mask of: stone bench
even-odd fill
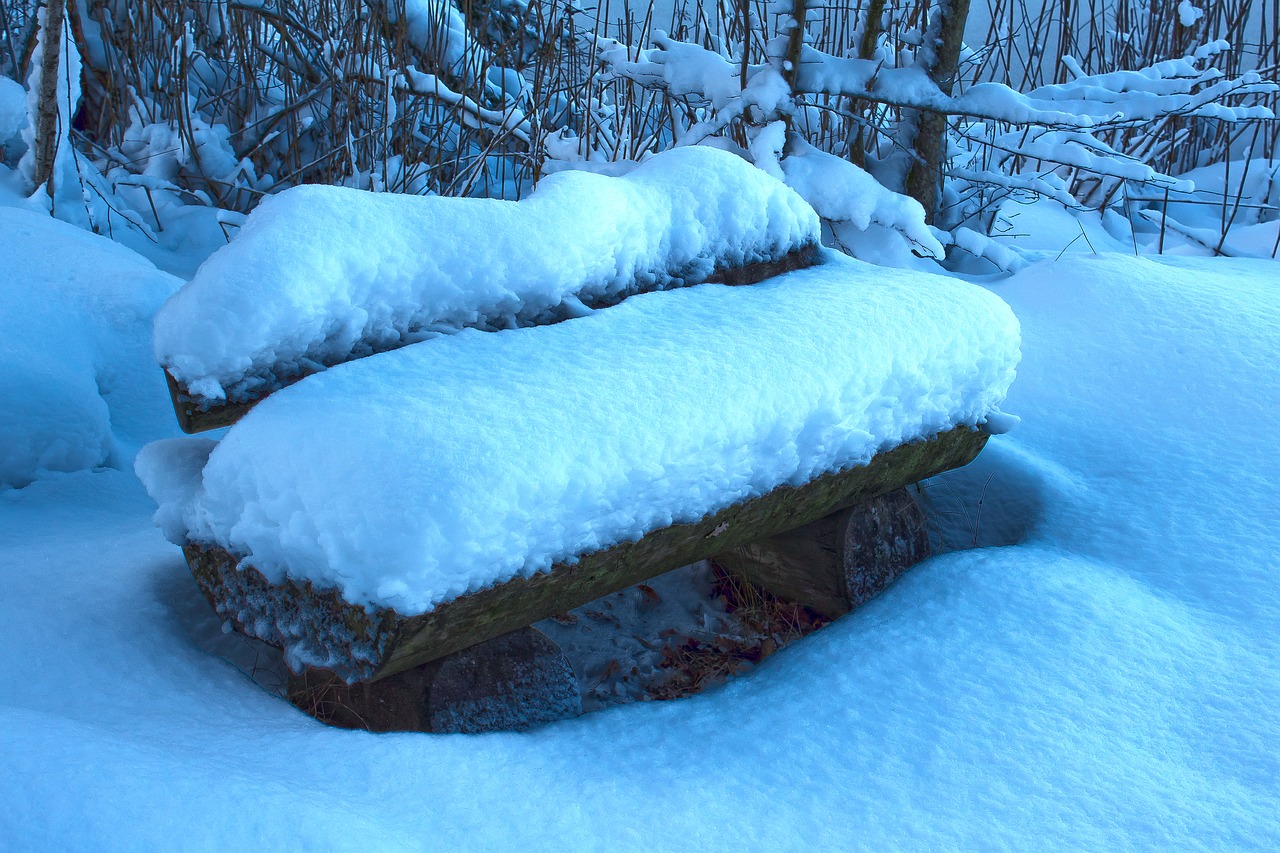
[[[557,323],[642,293],[707,283],[750,284],[817,262],[821,231],[816,213],[793,191],[731,153],[691,146],[657,154],[619,178],[572,171],[548,176],[523,200],[420,197],[318,186],[296,187],[263,201],[232,243],[215,253],[156,317],[155,341],[181,429],[193,433],[230,425],[272,391],[340,363],[465,329],[493,330]]]
[[[928,552],[921,514],[905,487],[973,460],[989,437],[981,425],[1004,394],[1017,360],[1016,322],[1002,302],[976,288],[938,278],[879,270],[825,254],[804,235],[783,252],[744,263],[706,262],[678,288],[645,294],[644,274],[602,309],[575,318],[542,312],[535,326],[488,334],[467,332],[409,346],[354,352],[348,364],[280,378],[256,398],[212,406],[191,396],[169,375],[175,411],[184,431],[234,424],[222,443],[180,438],[139,455],[139,473],[161,507],[156,520],[179,545],[199,586],[219,616],[237,630],[284,650],[295,674],[288,689],[293,703],[327,722],[374,730],[476,731],[522,727],[572,714],[578,702],[572,667],[532,624],[708,557],[744,580],[832,619],[865,601]],[[428,583],[434,597],[400,609],[368,591],[346,596],[351,573],[324,563],[322,552],[364,561],[354,572],[377,569],[378,538],[342,540],[349,518],[377,526],[364,498],[389,509],[402,490],[429,504],[434,494],[458,495],[524,476],[530,512],[502,505],[512,518],[545,517],[550,531],[576,520],[539,507],[539,483],[568,469],[538,469],[548,433],[583,449],[589,456],[579,469],[605,516],[635,490],[650,502],[635,517],[680,519],[680,523],[645,523],[637,536],[602,527],[565,535],[567,542],[601,540],[606,547],[501,555],[505,567]],[[435,416],[452,402],[479,397],[520,396],[509,411],[498,398],[489,411],[509,432],[486,445],[476,468],[458,449],[489,422]],[[616,361],[619,388],[643,388],[644,400],[591,396],[613,373],[574,364],[597,349]],[[614,452],[646,429],[690,440],[672,450],[664,440],[639,443],[655,457]],[[427,466],[442,482],[396,481],[443,446],[453,450]],[[394,466],[364,443],[366,431],[405,459]],[[526,426],[513,411],[532,412],[541,438],[522,449]],[[810,455],[775,473],[770,441],[780,454]],[[601,450],[606,482],[600,486],[591,453]],[[447,542],[431,559],[443,565],[455,556]],[[253,522],[256,540],[239,529],[240,511]],[[484,530],[506,539],[498,515]],[[750,426],[719,436],[717,422]],[[325,444],[335,434],[352,443],[346,450]],[[567,396],[584,409],[580,418],[562,404]],[[675,506],[661,497],[674,476]],[[274,580],[254,566],[274,560]],[[616,419],[595,410],[617,402]],[[646,404],[668,419],[654,424]],[[702,440],[715,452],[698,459]],[[466,588],[438,595],[449,582]]]
[[[904,570],[929,555],[923,516],[905,487],[973,461],[988,440],[988,432],[961,427],[875,455],[869,464],[820,477],[800,487],[785,487],[729,507],[692,524],[675,524],[527,578],[518,578],[443,603],[427,614],[405,617],[388,608],[369,609],[347,603],[333,590],[316,590],[310,583],[270,583],[254,568],[237,568],[239,558],[223,549],[190,543],[182,549],[194,578],[217,614],[240,630],[279,648],[300,639],[280,632],[279,625],[293,626],[313,642],[339,652],[332,668],[309,668],[291,681],[291,700],[331,722],[375,730],[475,730],[516,727],[565,716],[577,689],[572,670],[557,649],[528,626],[679,567],[708,558],[780,598],[802,604],[829,619],[840,617],[881,591]],[[452,658],[456,668],[497,668],[500,673],[466,673],[474,680],[465,691],[453,684],[446,696],[430,697],[429,683]],[[456,711],[460,694],[503,710],[489,726]],[[492,661],[516,656],[531,682],[521,690],[503,664]]]

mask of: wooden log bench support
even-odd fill
[[[491,731],[525,730],[534,726],[581,715],[582,707],[577,678],[568,659],[557,645],[534,627],[527,627],[372,682],[347,683],[330,671],[312,668],[290,675],[287,687],[288,700],[308,714],[333,726],[379,732],[412,731],[443,733],[479,733]]]
[[[839,511],[811,523],[728,550],[715,558],[720,566],[743,579],[760,586],[781,599],[801,603],[830,620],[840,617],[874,597],[907,569],[928,557],[930,551],[924,514],[905,487]]]

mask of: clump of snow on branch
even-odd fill
[[[399,23],[402,15],[407,28],[408,37],[419,51],[434,58],[442,71],[456,78],[475,80],[489,60],[483,49],[472,40],[461,11],[446,0],[376,0],[371,4],[384,12],[387,22],[392,25]]]
[[[741,85],[742,69],[728,57],[697,45],[678,42],[659,32],[653,49],[634,50],[614,40],[601,40],[597,54],[611,74],[665,90],[673,96],[689,98],[709,108],[709,114],[676,138],[679,145],[699,143],[724,130],[734,120],[746,117],[769,123],[755,128],[748,148],[757,167],[783,180],[809,202],[830,225],[864,231],[873,222],[898,232],[910,246],[926,255],[942,258],[943,250],[925,224],[921,206],[905,196],[886,189],[862,169],[809,145],[796,136],[789,143],[780,117],[796,112],[789,86],[778,69],[768,64],[747,67],[745,88]]]
[[[1178,9],[1179,21],[1183,27],[1193,27],[1205,16],[1205,12],[1188,0],[1179,0]]]
[[[957,95],[947,96],[917,67],[887,68],[877,61],[835,56],[807,48],[797,77],[797,87],[800,92],[847,95],[899,107],[907,107],[1012,124],[1091,130],[1148,122],[1165,115],[1209,118],[1232,122],[1274,118],[1268,107],[1254,104],[1232,106],[1223,102],[1226,97],[1271,94],[1278,87],[1252,71],[1230,79],[1206,62],[1231,46],[1217,41],[1199,49],[1191,56],[1164,61],[1141,69],[1087,75],[1069,55],[1062,59],[1076,79],[1020,92],[1002,83],[977,83]]]
[[[846,160],[824,152],[801,140],[795,140],[781,164],[787,183],[811,204],[822,218],[831,223],[846,225],[863,232],[873,223],[896,231],[919,253],[941,259],[945,249],[925,224],[922,206],[913,199],[886,189],[864,170]]]

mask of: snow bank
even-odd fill
[[[550,316],[581,313],[581,301],[609,300],[641,289],[656,289],[706,277],[715,268],[775,258],[819,239],[818,217],[796,194],[733,155],[713,149],[689,148],[659,154],[621,179],[568,171],[547,177],[532,196],[520,202],[374,194],[349,189],[313,186],[297,187],[267,200],[252,214],[235,240],[204,263],[192,281],[161,310],[155,324],[155,356],[196,396],[207,400],[242,399],[257,386],[367,352],[389,349],[444,328],[514,326]]]
[[[201,475],[182,441],[148,448],[137,464],[171,537],[226,547],[278,583],[285,575],[340,589],[349,602],[393,607],[403,615],[420,613],[443,601],[680,522],[692,521],[741,500],[869,460],[878,451],[958,425],[981,423],[1005,395],[1018,359],[1018,324],[1001,300],[976,287],[936,277],[889,272],[833,255],[825,265],[749,287],[702,286],[634,297],[617,307],[559,325],[489,334],[471,331],[343,365],[285,389],[256,406],[212,451]]]
[[[0,385],[0,486],[24,486],[44,472],[77,470],[107,464],[115,450],[129,457],[129,443],[154,438],[138,421],[167,400],[162,377],[147,352],[148,327],[154,311],[179,283],[129,250],[41,213],[0,206]]]
[[[1274,420],[1280,393],[1280,295],[1271,261],[1081,256],[1083,238],[1058,262],[1039,263],[994,287],[1021,319],[1023,358],[1007,404],[1025,420],[933,492],[961,494],[965,512],[950,517],[967,539],[1005,546],[949,554],[920,564],[869,605],[762,662],[750,675],[685,701],[634,704],[525,733],[476,736],[376,735],[325,727],[259,687],[248,675],[260,661],[239,635],[225,633],[172,547],[149,524],[154,505],[128,473],[77,474],[0,495],[0,766],[14,783],[0,786],[0,837],[19,850],[449,849],[768,850],[1280,850],[1280,609]]]
[[[1139,214],[1145,220],[1138,227],[1147,232],[1147,243],[1162,244],[1165,251],[1183,254],[1221,254],[1244,257],[1276,258],[1280,250],[1280,164],[1274,160],[1256,158],[1211,164],[1178,176],[1195,190],[1169,193],[1167,205],[1159,198],[1145,200]]]
[[[6,77],[0,76],[0,163],[10,158],[10,147],[17,148],[22,146],[21,133],[27,122],[26,109],[26,92],[22,85]]]

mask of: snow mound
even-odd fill
[[[296,187],[264,201],[231,243],[208,259],[190,283],[161,310],[155,324],[155,357],[197,397],[209,401],[245,399],[255,388],[370,352],[390,349],[440,331],[462,327],[500,328],[582,313],[582,301],[609,301],[636,291],[657,289],[706,278],[714,269],[777,258],[800,247],[819,243],[818,217],[797,194],[730,153],[706,148],[685,148],[657,155],[621,179],[571,171],[548,176],[525,201],[402,196],[320,186]]]
[[[8,158],[8,146],[21,146],[20,132],[27,124],[26,107],[26,91],[20,84],[6,77],[0,76],[0,162]]]
[[[213,448],[200,474],[192,463],[209,445],[189,452],[181,441],[148,448],[137,467],[171,536],[181,518],[186,540],[225,547],[278,583],[286,576],[340,589],[348,602],[392,607],[403,615],[421,614],[440,602],[681,522],[693,521],[737,502],[868,461],[877,452],[951,427],[982,423],[1007,393],[1019,356],[1018,323],[1001,299],[978,287],[924,274],[886,271],[832,254],[825,264],[749,287],[707,285],[633,297],[617,307],[562,324],[487,334],[472,330],[339,366],[282,390],[258,405]]]
[[[113,453],[127,455],[130,442],[155,438],[140,426],[149,413],[168,402],[163,380],[147,352],[148,325],[157,307],[177,288],[178,280],[159,271],[143,258],[109,241],[42,214],[10,207],[0,207],[0,344],[0,487],[23,487],[45,472],[67,472],[109,464]]]

